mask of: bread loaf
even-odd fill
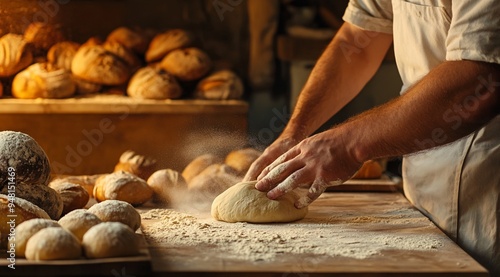
[[[108,200],[121,200],[136,206],[144,203],[151,199],[153,192],[144,180],[130,173],[123,171],[118,171],[99,178],[96,182],[93,193],[95,198],[98,202]]]
[[[65,98],[71,96],[75,93],[75,85],[71,77],[71,73],[65,69],[59,68],[49,63],[37,63],[30,66],[16,75],[12,84],[12,93],[14,97],[24,99],[47,98]]]
[[[222,162],[223,160],[215,155],[211,154],[205,154],[200,156],[199,156],[194,159],[186,166],[182,172],[182,175],[188,184],[195,176],[199,174],[209,166],[215,164],[223,163]]]
[[[81,185],[73,183],[61,181],[55,181],[49,182],[49,187],[55,190],[60,196],[62,200],[63,204],[63,208],[62,215],[66,214],[74,210],[83,208],[88,203],[89,199],[89,195],[85,189]]]
[[[84,234],[92,227],[102,222],[95,214],[89,212],[85,209],[77,209],[70,212],[58,220],[59,225],[67,230],[77,237],[79,241],[82,241]]]
[[[105,258],[114,257],[133,256],[139,254],[139,243],[136,235],[133,230],[124,224],[117,222],[103,222],[89,229],[83,237],[82,243],[85,255],[88,258]]]
[[[191,46],[193,42],[193,36],[188,32],[184,30],[180,29],[173,29],[159,34],[154,37],[150,43],[145,55],[146,61],[150,63],[163,59],[167,54],[174,50]]]
[[[93,189],[98,178],[102,177],[103,176],[107,174],[97,174],[95,175],[59,175],[53,176],[52,181],[73,183],[81,185],[87,192],[91,198],[92,196],[93,198]]]
[[[227,189],[235,184],[240,182],[242,178],[237,176],[235,171],[227,165],[223,164],[213,164],[208,167],[199,174],[192,179],[188,184],[188,188],[190,195],[194,196],[197,201],[211,201],[221,193]]]
[[[100,45],[92,46],[86,46],[82,45],[75,55],[72,62],[71,69],[74,75],[79,78],[89,82],[105,85],[120,85],[125,83],[128,79],[131,73],[128,65],[120,58]]]
[[[159,203],[172,203],[174,199],[176,194],[187,189],[187,183],[179,172],[171,169],[163,169],[153,173],[148,179],[147,183],[152,189],[154,193],[153,201]]]
[[[47,23],[39,22],[33,22],[29,24],[24,33],[24,39],[33,45],[39,54],[43,54],[43,52],[49,50],[53,45],[66,39],[63,33],[60,25],[51,24]]]
[[[33,60],[33,56],[32,51],[28,46],[27,42],[26,42],[21,35],[7,34],[0,38],[0,77],[9,77],[14,75],[31,64]]]
[[[152,173],[156,171],[156,160],[150,157],[138,154],[131,150],[127,150],[120,156],[119,161],[115,166],[114,172],[121,171],[125,171],[133,174],[145,180],[147,180]]]
[[[243,95],[243,84],[241,80],[234,72],[227,70],[222,70],[214,73],[205,78],[199,82],[195,91],[195,98],[213,100],[217,100],[240,99]]]
[[[26,247],[25,255],[28,260],[62,260],[77,259],[81,257],[82,251],[81,245],[77,238],[71,233],[60,227],[48,227],[39,231],[28,240]]]
[[[238,175],[244,176],[250,167],[253,162],[263,153],[255,149],[251,148],[246,148],[232,151],[225,157],[225,163],[234,169],[235,169]]]
[[[21,257],[25,257],[26,244],[31,237],[39,231],[45,228],[52,227],[60,227],[58,222],[50,219],[38,218],[34,218],[23,222],[15,227],[15,244],[16,256]]]
[[[106,222],[120,222],[130,227],[134,231],[138,230],[141,224],[141,216],[134,207],[130,204],[124,201],[116,200],[106,200],[90,207],[87,211],[96,215],[101,221]]]
[[[101,45],[108,51],[114,54],[118,57],[122,59],[127,64],[131,71],[131,72],[135,72],[141,66],[141,62],[139,59],[132,50],[129,49],[118,42],[114,41],[107,41]]]
[[[139,54],[144,54],[147,49],[150,40],[146,34],[136,31],[126,27],[119,27],[111,32],[108,36],[106,40],[112,42],[117,42],[121,44],[131,50]]]
[[[70,41],[62,41],[64,42],[59,42],[53,45],[49,50],[47,54],[47,58],[48,62],[55,65],[59,68],[65,69],[69,71],[71,70],[71,65],[73,58],[77,51],[80,46],[78,43]]]
[[[160,67],[171,74],[183,81],[193,81],[201,78],[207,74],[210,71],[212,64],[210,57],[206,53],[199,49],[194,47],[192,48],[187,48],[175,50],[169,53],[160,63]]]
[[[368,160],[370,161],[365,162],[362,166],[355,174],[352,178],[355,179],[374,179],[381,178],[383,172],[383,168],[382,167],[378,162],[373,160]]]
[[[182,93],[182,89],[174,77],[161,69],[148,66],[140,69],[135,73],[128,84],[127,93],[130,97],[141,99],[175,99],[181,97]]]

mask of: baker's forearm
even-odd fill
[[[498,65],[469,61],[453,61],[444,63],[434,69],[404,95],[386,104],[362,114],[340,126],[336,131],[343,132],[344,136],[349,139],[346,143],[354,158],[360,162],[379,157],[396,156],[412,153],[448,143],[467,135],[486,123],[500,113],[500,71]]]
[[[319,59],[298,99],[297,104],[288,125],[283,133],[301,139],[306,137],[316,130],[357,95],[362,88],[375,73],[379,67],[392,41],[392,35],[371,32],[362,30],[350,24],[345,23]]]

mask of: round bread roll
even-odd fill
[[[131,98],[146,99],[175,99],[181,97],[182,93],[182,89],[174,77],[161,69],[149,66],[140,69],[135,73],[128,84],[127,93]]]
[[[180,29],[173,29],[168,31],[161,33],[155,36],[150,43],[145,55],[146,61],[150,63],[156,61],[163,59],[167,54],[174,50],[191,46],[193,42],[193,36],[188,32],[184,30]]]
[[[225,159],[225,163],[231,167],[236,170],[239,175],[245,175],[248,170],[253,162],[263,153],[253,148],[245,148],[243,149],[235,150],[230,152]]]
[[[102,85],[100,84],[90,82],[79,78],[74,75],[72,75],[72,80],[76,87],[76,94],[81,95],[95,94],[101,91],[102,89]]]
[[[49,187],[55,190],[60,196],[62,200],[63,204],[63,209],[62,214],[66,214],[74,210],[82,208],[88,203],[90,197],[88,193],[85,188],[78,184],[57,180],[56,180],[49,183]]]
[[[118,42],[114,41],[107,41],[101,45],[108,51],[114,54],[118,57],[125,61],[131,70],[133,72],[137,70],[141,65],[141,61],[139,59],[132,50],[129,49]]]
[[[103,258],[116,257],[133,256],[139,254],[139,242],[136,235],[133,230],[126,225],[119,222],[103,222],[89,229],[83,237],[82,243],[85,255],[88,258]]]
[[[196,89],[195,93],[195,97],[200,99],[217,100],[240,99],[243,95],[243,84],[240,78],[233,72],[229,70],[222,70],[216,72],[201,80]]]
[[[188,183],[188,188],[190,195],[194,196],[194,199],[201,201],[211,201],[217,196],[224,191],[235,184],[240,182],[241,178],[237,176],[235,171],[227,165],[223,164],[215,164],[208,167],[195,177]]]
[[[186,48],[172,51],[160,62],[160,67],[171,74],[183,81],[193,81],[198,79],[206,75],[210,71],[212,64],[210,57],[206,53],[201,50],[197,48]]]
[[[79,241],[82,241],[85,233],[92,227],[102,222],[97,215],[87,211],[86,209],[77,209],[70,212],[64,216],[58,221],[59,225],[67,230],[77,237]]]
[[[76,87],[72,80],[70,71],[55,66],[49,63],[37,63],[30,66],[16,75],[12,84],[12,95],[17,98],[25,99],[46,98],[52,98],[56,99],[60,98],[64,98],[74,95]]]
[[[47,57],[48,62],[55,65],[59,68],[65,69],[69,71],[71,70],[71,65],[73,58],[77,51],[80,46],[78,43],[70,41],[62,41],[64,42],[59,42],[55,44],[50,48],[48,52]]]
[[[150,40],[148,36],[138,31],[133,30],[126,27],[119,27],[111,32],[108,36],[106,40],[112,42],[117,42],[121,44],[131,50],[139,54],[144,54],[147,49]]]
[[[39,184],[47,185],[50,177],[50,166],[49,161],[44,151],[34,139],[28,135],[20,132],[10,131],[0,131],[0,190],[9,183],[9,172],[14,171],[16,183]]]
[[[102,177],[97,180],[93,193],[95,199],[99,202],[106,200],[122,200],[136,206],[143,204],[152,198],[153,192],[144,180],[128,172],[122,171],[118,171]]]
[[[28,184],[24,182],[16,182],[15,189],[15,193],[16,197],[20,197],[36,205],[41,208],[53,219],[57,219],[61,216],[63,209],[63,202],[61,196],[53,189],[45,185],[37,184]],[[5,186],[0,192],[4,194],[8,194],[8,186]]]
[[[24,39],[28,42],[32,44],[41,52],[49,50],[53,45],[66,39],[61,29],[61,25],[57,25],[40,22],[32,22],[27,28],[24,33]]]
[[[131,150],[127,150],[120,156],[119,161],[115,167],[113,172],[125,171],[133,174],[145,180],[147,180],[152,173],[156,171],[156,160],[150,157],[147,157],[143,155],[138,154]]]
[[[30,238],[39,231],[45,228],[52,227],[60,227],[58,222],[50,219],[38,218],[32,218],[34,219],[27,220],[16,226],[15,231],[15,244],[16,256],[21,257],[25,257],[25,252],[27,243]]]
[[[75,55],[72,62],[71,69],[74,75],[79,78],[90,82],[105,85],[120,85],[126,83],[131,73],[128,65],[120,58],[100,45],[92,46],[82,45]]]
[[[214,164],[218,164],[222,162],[222,159],[212,154],[206,154],[199,156],[193,160],[186,166],[182,172],[182,175],[188,184],[195,176],[199,174],[209,166]]]
[[[175,200],[175,196],[176,192],[183,191],[187,189],[187,183],[179,172],[171,169],[163,169],[155,172],[148,178],[147,182],[154,192],[153,201],[159,203],[171,203]]]
[[[39,231],[28,240],[26,247],[25,255],[28,260],[62,260],[77,259],[81,257],[82,251],[81,245],[77,238],[71,233],[60,227],[48,227]]]
[[[140,215],[134,207],[130,204],[126,202],[118,200],[107,200],[96,204],[89,208],[88,211],[96,215],[101,221],[106,222],[120,222],[128,226],[135,231],[140,227],[141,223],[141,219]]]
[[[352,178],[353,179],[374,179],[381,178],[383,171],[383,169],[379,162],[372,160],[368,160],[370,161],[365,162],[362,166],[355,174]]]
[[[33,60],[33,54],[27,43],[21,35],[11,34],[10,33],[5,35],[0,38],[0,77],[9,77],[14,75],[31,64]]]
[[[30,219],[37,218],[50,219],[49,215],[43,210],[34,204],[21,198],[17,197],[14,190],[6,195],[0,193],[0,219],[3,224],[0,224],[0,249],[6,249],[10,234],[15,234],[15,227],[21,224],[21,223]],[[15,215],[15,217],[9,217],[9,215]]]

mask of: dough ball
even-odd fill
[[[212,203],[211,212],[212,217],[217,220],[229,222],[244,222],[259,223],[282,222],[290,222],[299,220],[305,217],[308,211],[307,207],[300,209],[295,208],[294,203],[299,197],[294,190],[275,200],[268,199],[265,192],[258,191],[255,187],[256,181],[250,182],[241,182],[228,189],[217,197]]]
[[[206,154],[199,156],[194,159],[186,166],[182,172],[182,175],[188,184],[195,176],[199,174],[209,166],[214,164],[218,164],[222,162],[222,159],[212,154]]]
[[[15,171],[15,179],[16,183],[23,182],[27,184],[35,184],[47,185],[50,177],[50,165],[46,153],[34,139],[28,135],[20,132],[8,131],[0,131],[0,189],[7,185],[8,181],[9,173],[8,167],[12,167]]]
[[[77,259],[81,257],[82,250],[81,245],[77,238],[71,233],[60,227],[49,227],[41,230],[32,236],[27,242],[25,254],[27,259],[32,260],[60,260]]]
[[[23,222],[16,226],[15,233],[16,234],[15,239],[15,244],[16,256],[21,257],[25,257],[25,252],[27,243],[30,238],[39,231],[45,228],[52,227],[61,227],[56,221],[49,219],[38,218],[34,218]]]
[[[81,241],[82,241],[84,234],[92,227],[102,222],[97,215],[87,211],[86,209],[77,209],[70,212],[64,216],[58,221],[59,225],[67,230],[73,234]]]
[[[124,201],[116,200],[107,200],[96,204],[89,208],[88,211],[96,215],[101,221],[106,222],[110,221],[115,222],[119,222],[123,223],[128,226],[135,231],[140,227],[141,223],[141,219],[140,215],[134,207],[130,204]]]
[[[172,51],[161,61],[160,66],[161,68],[183,81],[193,81],[199,79],[207,74],[210,70],[212,66],[212,62],[210,58],[206,53],[201,50],[197,48],[186,48]]]
[[[103,258],[114,257],[133,256],[139,254],[139,243],[136,235],[133,230],[126,225],[118,222],[103,222],[89,229],[83,237],[82,243],[85,255],[88,258]]]
[[[253,162],[263,153],[253,148],[246,148],[232,151],[225,157],[225,163],[236,170],[239,175],[245,175],[248,170]]]
[[[63,204],[63,209],[62,214],[66,214],[74,210],[82,208],[86,205],[90,197],[88,193],[85,188],[78,184],[56,180],[50,183],[49,187],[55,190],[60,196],[62,200]]]
[[[119,171],[103,176],[97,180],[94,188],[93,195],[98,202],[106,200],[121,200],[136,206],[144,203],[151,199],[154,191],[147,185],[146,181],[130,173],[123,171]]]
[[[175,197],[174,195],[178,192],[183,191],[187,189],[187,183],[179,172],[171,169],[162,169],[154,173],[148,178],[147,182],[154,192],[153,200],[158,203],[172,203]]]

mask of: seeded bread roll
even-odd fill
[[[87,211],[86,209],[78,209],[70,212],[64,216],[58,221],[59,225],[67,230],[76,236],[80,240],[78,241],[82,241],[84,234],[92,227],[102,222],[97,215]]]
[[[160,68],[156,68],[148,66],[140,69],[135,73],[128,84],[127,93],[131,98],[146,99],[175,99],[181,97],[182,93],[182,89],[174,77]]]
[[[73,183],[55,180],[49,183],[49,187],[55,190],[60,196],[62,200],[63,204],[63,208],[62,215],[66,214],[74,210],[83,208],[89,200],[89,195],[85,189],[81,185]]]
[[[102,177],[97,180],[93,192],[95,199],[99,202],[106,200],[121,200],[129,203],[135,206],[141,205],[151,199],[153,192],[144,180],[130,173],[123,171],[118,171]]]
[[[355,179],[374,179],[381,178],[383,171],[383,169],[379,162],[372,160],[368,160],[370,161],[365,162],[352,178]]]
[[[116,257],[133,256],[139,254],[139,243],[136,235],[133,230],[126,225],[119,222],[103,222],[89,229],[83,237],[82,243],[85,255],[88,259]]]
[[[49,63],[37,63],[30,66],[16,75],[12,84],[12,95],[17,98],[25,99],[46,98],[55,99],[71,97],[75,92],[76,87],[72,80],[70,71],[55,66]]]
[[[147,51],[145,57],[147,62],[151,63],[162,59],[169,53],[174,50],[191,46],[193,42],[193,36],[185,30],[179,29],[173,29],[162,33],[155,36],[150,43]]]
[[[11,228],[14,228],[19,225],[23,222],[35,218],[41,218],[50,220],[49,215],[43,210],[34,204],[30,202],[19,197],[13,192],[6,195],[0,193],[0,219],[3,224],[0,224],[0,249],[5,249],[7,245],[9,234],[11,234]],[[14,215],[16,217],[9,217]]]
[[[133,174],[145,180],[147,180],[152,173],[156,171],[156,160],[150,157],[145,156],[137,153],[131,150],[127,150],[120,156],[119,161],[114,168],[114,172],[121,171],[125,171]]]
[[[172,203],[175,199],[176,193],[180,193],[187,189],[187,183],[179,172],[171,169],[163,169],[153,173],[148,179],[147,182],[154,192],[153,201],[157,203]]]
[[[20,132],[10,131],[0,131],[0,190],[9,183],[9,174],[13,174],[16,183],[39,184],[47,185],[50,177],[50,166],[49,161],[44,151],[34,139],[28,135]]]
[[[86,46],[82,45],[73,58],[71,69],[73,73],[76,77],[92,83],[114,86],[112,85],[122,85],[127,81],[131,73],[128,65],[120,58],[100,45],[92,46]]]
[[[59,42],[55,44],[50,48],[48,52],[47,57],[48,62],[55,65],[59,68],[65,69],[69,71],[71,70],[71,64],[74,57],[77,51],[80,46],[78,43],[70,41],[62,41],[64,42]]]
[[[28,240],[26,247],[25,255],[28,260],[62,260],[77,259],[81,257],[82,251],[81,245],[77,238],[71,233],[60,227],[48,227],[39,231]]]
[[[33,44],[38,53],[42,54],[45,51],[49,50],[53,45],[66,39],[61,29],[61,26],[47,23],[39,22],[32,22],[27,28],[24,33],[24,39],[29,43]]]
[[[120,222],[130,227],[134,231],[138,230],[141,224],[141,216],[134,207],[130,204],[124,201],[116,200],[106,200],[96,204],[89,208],[88,211],[96,215],[101,221],[106,222]]]
[[[244,176],[250,167],[253,162],[263,153],[255,149],[251,148],[245,148],[241,149],[232,151],[227,155],[225,159],[225,163],[231,167],[236,170],[237,174],[241,176]]]
[[[188,184],[195,176],[199,174],[209,166],[215,164],[223,163],[222,162],[223,160],[219,157],[216,156],[212,154],[206,154],[199,156],[191,161],[184,169],[182,172],[182,175]]]
[[[14,75],[31,64],[33,60],[33,55],[32,50],[28,47],[28,43],[23,39],[23,36],[14,34],[7,34],[0,38],[0,77],[9,77]]]
[[[52,227],[60,227],[58,222],[50,219],[38,218],[34,218],[23,222],[16,226],[15,233],[16,235],[15,240],[15,244],[16,256],[25,257],[26,244],[31,237],[39,231],[45,228]]]
[[[207,74],[211,70],[212,64],[210,57],[206,53],[199,49],[194,47],[192,48],[187,48],[175,50],[169,53],[160,63],[160,67],[171,74],[183,81],[193,81],[201,78]]]
[[[108,36],[106,41],[117,42],[139,54],[144,54],[147,49],[150,40],[147,35],[138,31],[125,27],[119,27],[111,32]]]
[[[243,95],[243,84],[241,80],[234,72],[227,70],[222,70],[216,72],[201,80],[196,89],[195,93],[195,97],[200,99],[217,100],[240,99]]]

